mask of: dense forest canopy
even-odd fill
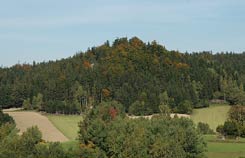
[[[150,43],[145,43],[136,37],[130,39],[124,38],[117,39],[111,44],[107,41],[103,45],[89,49],[85,52],[79,53],[72,57],[56,61],[28,64],[18,64],[9,68],[0,68],[0,105],[4,108],[25,106],[23,107],[28,108],[42,110],[52,113],[79,113],[89,107],[104,101],[116,100],[122,104],[127,112],[131,111],[134,114],[149,114],[159,112],[159,105],[164,98],[167,103],[173,111],[183,113],[190,113],[192,108],[195,108],[208,106],[208,101],[212,99],[219,99],[227,101],[230,105],[239,104],[245,104],[245,53],[238,54],[232,53],[224,53],[212,54],[211,52],[189,53],[181,53],[177,51],[169,51],[163,46],[154,41]]]
[[[85,117],[83,123],[81,121],[79,135],[81,156],[84,158],[157,158],[198,158],[205,157],[204,154],[206,148],[206,144],[200,134],[196,129],[194,124],[190,119],[182,118],[171,118],[168,113],[162,112],[158,116],[154,116],[152,119],[131,119],[126,116],[122,105],[115,101],[110,102],[103,102],[98,106],[92,109]]]

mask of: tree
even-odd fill
[[[222,79],[221,82],[221,91],[223,92],[224,100],[228,101],[231,105],[239,105],[237,104],[245,105],[245,99],[244,101],[245,95],[245,93],[242,85],[238,86],[237,82],[236,81],[231,79],[231,78],[227,79]]]
[[[13,124],[14,124],[14,121],[12,117],[7,114],[3,113],[1,109],[0,112],[0,127],[4,124],[8,123]]]
[[[2,126],[0,126],[0,157],[5,158],[10,157],[27,158],[25,157],[34,158],[72,158],[78,158],[79,156],[78,152],[73,150],[68,150],[70,151],[65,150],[60,143],[56,142],[57,143],[48,142],[50,143],[45,143],[41,138],[41,133],[38,129],[37,127],[33,127],[26,129],[28,130],[21,135],[18,135],[18,131],[13,124],[12,124],[7,123]]]
[[[160,104],[162,104],[169,105],[171,100],[168,95],[167,91],[165,91],[159,95]]]
[[[222,53],[212,54],[211,52],[187,53],[182,53],[178,51],[169,51],[163,46],[158,44],[156,41],[145,43],[136,37],[131,39],[123,38],[116,39],[111,46],[108,42],[100,46],[94,47],[82,53],[78,53],[72,57],[55,61],[44,62],[38,63],[33,61],[33,65],[25,64],[17,64],[8,68],[0,68],[0,106],[4,108],[19,107],[23,105],[23,101],[29,98],[35,108],[36,102],[39,93],[43,95],[43,106],[40,110],[53,109],[44,107],[46,103],[59,101],[70,103],[75,102],[80,104],[82,112],[85,112],[88,107],[94,106],[104,101],[116,100],[122,103],[126,111],[129,111],[130,106],[137,101],[141,101],[141,94],[145,93],[144,106],[144,114],[151,114],[159,112],[159,105],[163,102],[169,106],[172,110],[181,109],[182,104],[185,100],[189,100],[193,104],[192,108],[196,108],[208,106],[208,101],[214,99],[220,99],[225,100],[232,105],[241,105],[245,104],[245,96],[244,92],[245,82],[245,72],[244,70],[245,54],[227,53]],[[63,108],[55,106],[54,110],[61,110],[64,114],[67,109],[72,109],[73,105],[63,104]],[[163,92],[163,97],[159,97]]]
[[[137,101],[133,103],[129,108],[129,114],[134,115],[145,115],[146,114],[145,110],[146,112],[146,109],[144,101]]]
[[[88,100],[86,91],[84,91],[84,89],[82,85],[80,85],[77,81],[74,85],[72,90],[73,94],[73,102],[75,106],[76,104],[77,109],[81,110],[86,111],[87,108],[88,110]],[[81,107],[79,108],[78,109],[78,104]]]
[[[245,107],[243,106],[232,106],[229,111],[229,118],[233,121],[238,123],[239,125],[244,126],[245,126]]]
[[[169,119],[165,117],[155,117],[150,120],[146,119],[128,119],[125,115],[121,115],[120,109],[113,106],[114,105],[109,102],[96,107],[90,111],[83,122],[81,122],[80,127],[79,137],[81,145],[81,155],[86,158],[93,157],[103,157],[101,158],[111,157],[126,158],[124,157],[133,158],[137,157],[148,158],[148,157],[161,158],[190,157],[200,157],[204,156],[205,144],[201,137],[196,130],[194,123],[191,120],[180,118]],[[111,109],[116,109],[118,112],[116,116],[111,119]]]
[[[211,129],[210,128],[208,124],[206,123],[199,122],[197,126],[197,129],[201,132],[199,133],[206,134],[214,134],[214,131]]]
[[[224,135],[224,125],[218,125],[216,129],[216,132],[221,133],[219,134]]]
[[[179,104],[176,110],[178,113],[184,113],[191,114],[192,113],[193,105],[191,101],[186,100],[182,102],[181,101],[180,106]]]
[[[30,101],[30,98],[29,98],[25,100],[24,100],[23,104],[23,108],[26,110],[32,110],[33,108]]]
[[[34,109],[43,110],[43,95],[40,93],[38,93],[37,96],[34,96],[33,99],[32,103],[34,108]]]
[[[62,145],[58,142],[51,142],[48,144],[40,144],[40,143],[35,146],[36,154],[35,152],[35,157],[38,158],[72,158],[70,157],[75,158],[79,156],[76,153],[72,154],[73,153],[68,153],[63,149]]]
[[[239,136],[240,132],[239,134],[239,127],[237,123],[232,121],[229,121],[229,120],[225,122],[223,128],[224,134],[227,136],[231,136],[235,137]]]
[[[159,104],[159,108],[160,114],[166,117],[170,117],[171,110],[170,109],[168,105],[161,104],[160,106]]]

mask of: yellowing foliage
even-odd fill
[[[92,67],[90,62],[88,61],[84,61],[83,64],[84,67],[87,68],[87,69]]]
[[[104,97],[109,97],[110,95],[110,91],[109,90],[105,88],[106,89],[102,89],[102,93]]]
[[[186,69],[190,67],[188,64],[184,63],[174,63],[175,67],[178,69]]]

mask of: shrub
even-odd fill
[[[1,111],[3,110],[0,110],[0,126],[1,126],[6,123],[14,123],[14,121],[12,117],[7,114],[5,114]]]
[[[224,123],[223,131],[224,129],[224,134],[227,136],[235,136],[233,137],[239,136],[239,127],[237,123],[233,121],[229,121],[229,120]]]
[[[216,129],[216,133],[217,132],[223,135],[224,133],[224,125],[218,125]]]
[[[176,110],[175,111],[179,113],[183,113],[184,115],[184,113],[189,114],[191,114],[193,109],[193,105],[191,101],[187,100],[186,100],[182,102],[178,105]]]
[[[214,131],[211,129],[210,128],[208,124],[206,123],[199,122],[197,126],[197,129],[201,132],[199,133],[206,134],[214,134]]]
[[[240,133],[240,137],[245,138],[245,126],[239,126]]]
[[[145,115],[146,114],[146,110],[145,103],[142,101],[137,101],[133,103],[129,108],[129,114],[136,115]]]

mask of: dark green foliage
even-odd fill
[[[0,110],[0,128],[3,124],[7,123],[11,123],[10,124],[14,123],[14,121],[12,117],[7,114],[5,114],[1,111],[3,110]]]
[[[237,122],[239,125],[244,126],[245,126],[245,106],[232,106],[229,111],[229,118],[235,122]]]
[[[139,115],[146,115],[147,113],[146,109],[145,104],[144,102],[137,101],[135,102],[130,106],[128,112],[130,113],[128,114]]]
[[[57,113],[62,113],[65,109],[67,110],[69,110],[65,108],[65,103],[62,101],[54,100],[56,101],[49,101],[43,104],[45,104],[44,110],[49,113],[54,113],[59,112]]]
[[[60,143],[46,143],[41,140],[41,132],[37,129],[39,128],[35,127],[30,128],[20,136],[16,133],[19,132],[16,130],[14,125],[10,124],[7,123],[0,127],[0,157],[3,158],[56,158],[78,158],[78,156],[75,152],[71,153],[64,150],[61,145]]]
[[[23,105],[22,105],[25,110],[33,110],[34,109],[30,101],[30,98],[27,99],[23,101]]]
[[[42,110],[44,105],[43,102],[43,95],[39,93],[38,92],[37,96],[34,96],[32,102],[34,109],[41,110]]]
[[[208,100],[204,99],[201,100],[193,107],[198,108],[202,108],[209,107],[210,104]]]
[[[224,135],[224,125],[219,125],[218,127],[217,125],[216,132],[217,132],[223,135]]]
[[[223,130],[225,135],[228,136],[234,136],[235,137],[240,135],[239,131],[239,127],[237,123],[233,121],[227,121],[224,123]]]
[[[193,105],[191,101],[186,100],[182,102],[176,107],[175,112],[180,113],[184,113],[191,114],[192,113]]]
[[[229,53],[212,54],[211,52],[191,53],[181,53],[177,51],[169,51],[154,41],[151,43],[145,43],[135,37],[129,40],[126,38],[116,39],[111,46],[108,42],[100,46],[94,47],[83,53],[80,53],[70,58],[52,62],[37,63],[33,65],[24,64],[22,65],[18,64],[10,68],[0,68],[0,106],[5,108],[22,106],[24,100],[30,99],[33,107],[32,108],[49,112],[63,112],[69,109],[67,113],[77,113],[84,112],[91,106],[103,101],[116,100],[123,104],[127,113],[131,105],[135,103],[141,102],[140,107],[141,112],[137,112],[138,106],[134,105],[133,109],[134,113],[147,114],[159,112],[158,106],[162,103],[159,97],[161,93],[166,92],[170,100],[168,104],[173,109],[178,109],[180,112],[187,113],[191,112],[190,108],[197,107],[197,108],[209,106],[207,100],[214,99],[223,99],[227,101],[231,104],[245,104],[244,90],[245,80],[245,53],[241,54]],[[42,94],[42,100],[44,104],[35,104],[39,93]],[[181,107],[186,100],[192,103],[192,107]],[[139,97],[144,93],[145,95],[144,106]],[[56,107],[49,107],[57,101],[60,101]]]
[[[245,137],[245,107],[243,106],[232,106],[230,110],[229,111],[229,116],[230,120],[232,120],[233,123],[234,121],[237,125],[239,129],[240,135],[241,137]]]
[[[208,124],[206,123],[199,122],[197,126],[197,129],[201,132],[199,133],[206,134],[214,134],[214,131],[211,129],[210,128]]]
[[[202,157],[205,148],[205,144],[195,128],[193,122],[188,119],[179,119],[177,118],[173,119],[163,116],[159,116],[150,120],[146,119],[129,119],[116,107],[117,103],[110,102],[108,103],[104,103],[96,108],[91,110],[85,119],[81,124],[80,131],[81,153],[81,157],[86,158],[94,157],[95,158],[106,157],[125,158],[133,158],[137,157],[146,158],[150,157],[155,158],[174,158],[178,157],[182,158],[193,158]],[[118,111],[118,115],[111,120],[110,108],[116,109]],[[98,111],[100,111],[100,115],[98,115]]]
[[[40,144],[40,143],[35,146],[35,150],[36,150],[35,154],[35,158],[78,158],[78,156],[76,156],[72,153],[69,153],[65,152],[63,148],[60,143],[56,142],[54,143],[49,143],[45,145],[44,144]]]

